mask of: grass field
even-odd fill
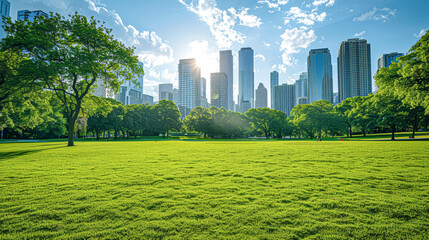
[[[0,239],[125,239],[302,239],[429,239],[429,141],[403,142],[379,141],[176,141],[147,141],[95,142],[77,142],[77,147],[67,148],[63,142],[41,143],[0,143]]]

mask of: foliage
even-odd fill
[[[127,80],[133,79],[135,74],[140,75],[144,72],[139,68],[137,58],[134,54],[134,49],[128,47],[114,39],[110,29],[105,28],[101,23],[93,18],[89,19],[76,13],[67,19],[58,14],[53,14],[48,18],[41,16],[32,21],[19,21],[13,22],[10,18],[6,21],[5,28],[8,35],[3,41],[3,50],[12,51],[22,51],[23,56],[31,60],[31,69],[37,69],[37,78],[39,82],[44,84],[43,88],[52,90],[63,104],[68,122],[68,145],[73,146],[75,125],[80,113],[83,100],[96,84],[101,82],[112,89],[117,90],[120,84],[120,79]]]
[[[168,136],[168,132],[172,130],[179,130],[181,126],[180,116],[181,116],[180,112],[178,108],[174,102],[169,100],[162,100],[157,104],[152,107],[152,110],[156,117],[157,124],[159,128],[166,138]]]

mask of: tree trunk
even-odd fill
[[[115,140],[116,140],[118,135],[118,131],[116,128],[114,131],[114,136]]]
[[[75,122],[72,120],[70,120],[68,128],[68,146],[74,146],[74,128]]]
[[[415,138],[415,133],[417,130],[419,124],[418,123],[418,118],[417,113],[414,118],[413,130],[412,134],[412,138]]]
[[[349,127],[350,134],[350,138],[352,138],[352,126]]]
[[[99,131],[96,131],[96,140],[99,140],[100,139],[99,135]]]
[[[391,140],[395,140],[395,135],[396,127],[394,124],[392,127],[392,135]]]
[[[366,137],[366,133],[365,129],[361,130],[363,131],[363,136]]]

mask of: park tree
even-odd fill
[[[21,51],[24,58],[30,59],[29,67],[36,70],[37,82],[43,83],[43,89],[48,89],[54,92],[63,105],[68,124],[68,146],[74,146],[75,123],[79,116],[84,98],[89,94],[96,84],[102,83],[113,90],[117,91],[120,85],[121,80],[135,80],[135,75],[143,75],[143,70],[139,67],[137,58],[134,54],[134,49],[129,47],[114,39],[110,29],[106,29],[97,19],[85,17],[76,13],[66,18],[58,14],[51,14],[49,18],[37,17],[33,22],[27,21],[13,21],[9,18],[5,23],[5,29],[8,35],[2,42],[2,51]]]
[[[181,116],[180,112],[177,106],[173,101],[167,100],[162,100],[156,104],[152,106],[153,113],[155,114],[156,120],[160,130],[166,138],[168,135],[169,131],[174,130],[179,130],[181,126],[180,116]]]
[[[348,117],[354,125],[360,128],[365,138],[367,131],[373,128],[376,124],[377,119],[377,115],[372,105],[373,101],[370,101],[374,95],[370,95],[365,97],[361,96],[358,96],[347,99],[352,107],[349,111]]]
[[[106,118],[106,121],[109,127],[107,128],[115,130],[114,131],[114,138],[117,139],[119,131],[121,131],[123,126],[123,122],[124,116],[126,111],[124,106],[122,105],[116,105],[118,106],[113,106],[113,108],[111,112],[109,112]]]
[[[353,108],[352,101],[353,103],[353,98],[347,98],[340,103],[335,106],[334,109],[339,117],[343,122],[347,129],[346,131],[348,137],[352,137],[352,133],[353,119],[350,114]]]
[[[252,125],[255,130],[262,132],[267,139],[269,138],[273,129],[273,124],[274,120],[278,117],[280,117],[278,113],[276,112],[277,110],[270,109],[265,107],[266,108],[252,108],[248,110],[244,115],[248,118]],[[286,116],[283,117],[286,118]]]
[[[282,138],[283,136],[292,135],[294,128],[293,130],[293,125],[284,112],[277,110],[273,110],[272,114],[273,118],[272,125],[272,131],[275,135],[278,138]]]
[[[198,106],[191,110],[191,111],[188,116],[184,119],[183,123],[187,131],[196,131],[204,134],[204,138],[205,137],[209,134],[213,127],[213,121],[212,117],[211,112],[209,109]]]

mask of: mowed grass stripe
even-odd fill
[[[285,239],[308,238],[343,239],[358,238],[423,239],[428,236],[429,224],[429,142],[387,142],[345,141],[331,142],[279,141],[210,141],[206,142],[190,141],[162,141],[124,142],[80,142],[73,148],[64,147],[64,143],[25,143],[0,145],[0,239],[56,238],[71,239],[101,238],[106,239],[135,238],[146,239],[156,238],[179,239],[187,238],[198,239]]]

